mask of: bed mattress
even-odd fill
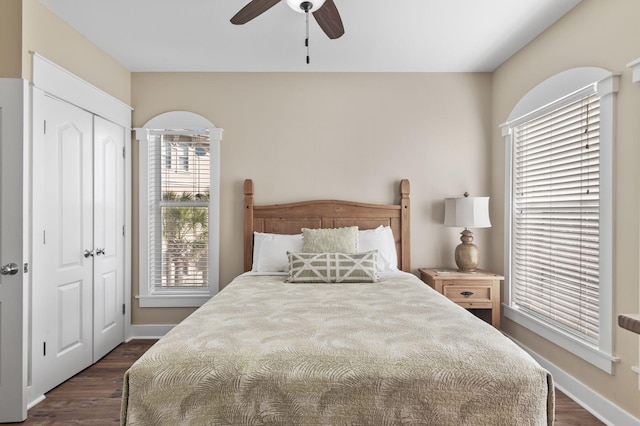
[[[161,339],[130,368],[125,375],[121,417],[122,424],[195,425],[285,424],[298,425],[380,425],[385,424],[474,425],[553,424],[554,393],[551,376],[520,348],[498,331],[424,284],[414,275],[405,273],[384,275],[377,283],[339,284],[291,284],[281,275],[257,275],[249,273],[240,276]]]

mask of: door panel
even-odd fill
[[[124,237],[123,233],[124,221],[124,160],[123,153],[125,137],[124,128],[99,117],[95,117],[94,206],[94,246],[96,250],[94,261],[94,362],[101,358],[124,340],[124,315],[123,311],[124,295]]]
[[[15,274],[0,274],[0,422],[19,422],[27,418],[27,335],[28,325],[26,311],[28,296],[28,274],[24,273],[23,263],[26,240],[25,225],[23,220],[28,210],[24,189],[28,183],[23,172],[25,141],[27,134],[25,127],[28,122],[26,112],[27,83],[19,79],[0,79],[0,267],[14,262],[18,268]]]
[[[52,98],[34,88],[34,135],[34,181],[33,188],[34,200],[33,227],[34,231],[33,306],[34,334],[33,370],[34,384],[38,393],[44,393],[88,366],[92,363],[93,340],[92,335],[93,277],[93,257],[84,255],[85,249],[90,253],[93,249],[93,118],[91,114],[72,105]]]
[[[82,282],[77,281],[70,283],[58,285],[58,296],[57,298],[60,330],[57,351],[59,356],[71,351],[78,346],[82,344]]]
[[[96,294],[95,296],[97,300],[101,300],[104,307],[102,320],[97,322],[102,324],[101,332],[106,332],[113,327],[117,326],[118,322],[118,297],[119,295],[117,289],[118,283],[117,274],[115,271],[102,275],[102,281],[98,287],[102,290],[102,294]]]
[[[56,131],[57,135],[51,135],[58,140],[49,143],[56,145],[50,148],[58,150],[56,157],[57,164],[54,170],[58,170],[58,190],[60,200],[56,205],[58,212],[57,216],[60,221],[60,235],[64,237],[56,239],[59,245],[57,270],[77,267],[83,264],[83,251],[86,246],[84,227],[86,222],[82,217],[88,213],[83,210],[83,197],[87,195],[83,189],[86,167],[83,163],[86,140],[81,129],[74,122],[63,122]],[[55,129],[51,129],[52,134]]]

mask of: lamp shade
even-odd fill
[[[491,227],[488,204],[489,204],[489,197],[466,197],[462,198],[449,198],[445,199],[445,217],[444,226],[471,228],[482,228]]]

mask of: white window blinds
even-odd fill
[[[160,291],[173,291],[188,288],[208,286],[208,237],[210,186],[210,155],[208,135],[169,134],[165,131],[156,133],[152,131],[149,137],[149,214],[148,218],[149,236],[149,272],[150,286]]]
[[[512,214],[512,303],[522,310],[590,342],[598,342],[599,330],[599,252],[600,192],[600,104],[598,96],[591,89],[569,100],[565,99],[556,105],[514,126],[512,182],[513,195]]]

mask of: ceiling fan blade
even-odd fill
[[[279,0],[252,0],[235,15],[231,18],[230,22],[233,24],[238,25],[244,24],[255,18],[269,9],[281,1]]]
[[[341,37],[344,33],[344,27],[339,13],[335,5],[333,0],[326,0],[322,7],[314,12],[313,15],[320,27],[330,39],[335,39]]]

